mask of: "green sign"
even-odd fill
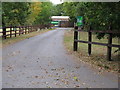
[[[78,16],[77,19],[77,26],[82,26],[83,24],[83,17],[82,16]]]
[[[57,21],[52,21],[51,24],[55,24],[56,25],[60,23]]]

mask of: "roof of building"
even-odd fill
[[[50,18],[63,18],[68,19],[70,17],[68,16],[53,16]]]
[[[50,18],[54,21],[69,21],[70,17],[69,19],[69,16],[53,16]]]

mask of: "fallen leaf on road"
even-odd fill
[[[87,83],[82,83],[84,85]]]
[[[74,80],[77,81],[78,81],[78,78],[77,77],[73,77]]]
[[[53,79],[57,81],[60,79]]]
[[[65,77],[65,79],[70,79],[67,77]]]
[[[52,77],[52,75],[47,75],[50,77]]]
[[[74,68],[77,68],[75,69],[81,68],[79,66]]]
[[[38,78],[38,76],[35,76],[35,78]]]
[[[77,88],[77,87],[81,87],[79,85],[75,85],[77,86],[73,86]]]
[[[12,67],[8,66],[8,69],[12,69]]]
[[[53,87],[47,86],[47,88],[51,88]]]
[[[13,69],[13,66],[8,66],[8,69],[6,70]]]
[[[14,87],[14,85],[11,86]]]
[[[31,84],[34,84],[32,85],[36,84],[36,83],[32,81]]]
[[[64,80],[65,79],[60,80],[65,84],[69,84],[69,82]]]
[[[60,71],[64,69],[65,68],[60,67],[62,68],[58,68],[57,70]]]
[[[58,73],[55,74],[58,75]]]
[[[65,81],[65,84],[69,84],[69,82],[67,81]]]
[[[51,69],[53,71],[57,69]]]
[[[40,82],[37,82],[38,85]]]
[[[5,70],[8,72],[10,70]]]

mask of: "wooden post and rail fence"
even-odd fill
[[[38,25],[34,26],[14,26],[6,27],[2,27],[0,32],[1,36],[0,37],[4,38],[2,39],[7,39],[7,37],[13,38],[11,37],[17,37],[19,35],[20,36],[22,34],[27,34],[31,32],[37,31],[39,29],[43,29],[48,28],[51,26],[49,25]]]
[[[76,51],[78,50],[78,43],[84,43],[88,44],[88,55],[91,55],[92,49],[91,51],[92,47],[92,44],[96,45],[100,45],[108,47],[107,48],[107,60],[111,61],[112,60],[111,57],[112,47],[120,48],[120,45],[112,44],[112,35],[115,34],[119,34],[120,36],[120,32],[110,31],[112,30],[104,31],[98,31],[92,30],[91,26],[90,29],[91,30],[85,31],[81,29],[78,29],[78,27],[73,28],[75,29],[74,32],[74,41],[73,50]],[[92,33],[104,33],[108,34],[108,42],[107,43],[93,42],[92,41]],[[80,40],[78,40],[78,32],[88,32],[88,41]]]

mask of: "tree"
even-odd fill
[[[27,16],[29,13],[28,8],[29,10],[29,3],[23,2],[3,2],[2,5],[2,23],[4,26],[8,26],[13,25],[11,26],[18,25],[24,25],[25,21],[26,23]]]
[[[42,2],[41,7],[41,9],[42,7],[41,12],[40,11],[37,17],[36,16],[35,24],[47,24],[52,20],[50,18],[52,15],[53,4],[50,2]]]
[[[34,3],[30,3],[29,11],[30,13],[27,18],[27,20],[26,24],[31,25],[36,21],[36,17],[37,18],[39,13],[41,13],[41,9],[42,11],[41,6],[42,3],[40,2],[32,2]]]
[[[64,14],[63,9],[63,4],[56,4],[58,5],[53,5],[52,11],[52,15],[55,16],[62,16]]]
[[[98,2],[100,3],[96,2],[65,2],[63,5],[64,16],[65,15],[66,15],[70,16],[73,21],[75,22],[76,18],[76,16],[83,16],[85,23],[84,22],[84,27],[86,28],[91,25],[94,30],[108,30],[111,25],[113,31],[116,30],[114,31],[119,31],[120,25],[119,27],[120,20],[119,15],[120,17],[120,11],[119,13],[120,9],[120,4],[116,2]],[[97,33],[97,36],[100,40],[103,36],[104,37],[105,34]],[[120,37],[120,35],[116,34],[112,35],[115,36]]]
[[[76,14],[76,8],[77,2],[66,2],[64,3],[63,4],[63,12],[64,14],[62,15],[70,16],[71,20],[71,21],[75,21],[76,17],[77,12]]]

